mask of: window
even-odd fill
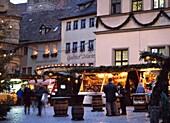
[[[25,74],[26,74],[26,68],[22,68],[22,73]]]
[[[45,50],[44,54],[49,54],[50,52],[50,48],[49,44],[46,44],[44,48],[45,48]]]
[[[66,29],[67,31],[71,30],[71,22],[67,22]]]
[[[80,52],[84,52],[85,50],[85,41],[81,41],[80,44]]]
[[[127,65],[128,63],[128,50],[126,49],[122,49],[120,50],[115,50],[115,65],[118,66],[123,65]]]
[[[81,63],[80,66],[85,66],[85,63]]]
[[[52,48],[53,53],[57,53],[58,52],[58,48],[57,44],[52,44],[52,46],[53,50]]]
[[[88,43],[89,47],[88,46],[89,49],[87,50],[91,51],[94,50],[94,40],[89,40],[89,45]]]
[[[142,9],[142,0],[132,0],[132,11],[141,11]]]
[[[77,52],[77,42],[73,42],[73,47],[72,52]]]
[[[39,29],[39,33],[42,35],[44,35],[50,32],[51,28],[46,26],[45,26],[43,23]]]
[[[24,55],[28,55],[28,47],[24,47]]]
[[[34,0],[35,3],[39,3],[39,0]]]
[[[93,63],[89,63],[89,66],[93,66],[94,64]]]
[[[154,53],[158,53],[164,55],[165,55],[165,48],[163,47],[153,47],[152,49],[151,47],[151,52]]]
[[[38,55],[38,52],[37,47],[33,47],[33,55]]]
[[[31,75],[32,73],[32,67],[28,67],[28,75]]]
[[[66,53],[70,53],[70,43],[66,43]]]
[[[154,9],[160,8],[164,8],[165,6],[165,0],[153,0],[153,3],[154,7],[153,5]]]
[[[86,28],[86,19],[82,19],[81,22],[81,29]]]
[[[78,20],[77,20],[76,21],[75,20],[73,24],[73,28],[74,30],[78,29]]]
[[[94,27],[95,23],[95,19],[94,18],[90,18],[89,21],[89,27]]]
[[[112,14],[120,13],[121,11],[121,0],[112,0]]]

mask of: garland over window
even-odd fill
[[[151,22],[147,23],[144,24],[138,21],[132,12],[131,12],[125,21],[121,24],[116,27],[111,27],[105,24],[99,16],[97,19],[96,27],[98,27],[98,24],[101,23],[101,25],[102,25],[106,28],[112,30],[117,30],[121,28],[127,24],[127,22],[128,24],[131,18],[132,18],[136,24],[138,24],[140,26],[145,27],[153,25],[158,21],[161,16],[162,15],[168,19],[169,20],[170,20],[170,16],[162,10],[157,14],[156,18],[154,18]]]

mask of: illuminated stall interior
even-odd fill
[[[86,72],[82,74],[82,83],[80,88],[80,92],[102,92],[103,90],[103,86],[107,84],[108,82],[108,78],[112,78],[112,82],[117,85],[119,83],[120,83],[125,87],[126,85],[128,73],[130,71],[125,71],[127,72],[119,72],[101,73],[96,73],[90,72],[92,73]],[[147,68],[145,69],[134,70],[138,72],[137,73],[138,81],[142,82],[142,83],[146,90],[146,92],[149,91],[151,91],[151,88],[152,80],[156,80],[158,75],[159,75],[160,68]],[[133,80],[129,79],[130,85],[133,85]]]

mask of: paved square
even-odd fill
[[[4,121],[0,121],[0,123],[76,123],[74,122],[81,123],[149,123],[150,119],[148,118],[147,117],[147,113],[145,112],[133,112],[133,107],[127,107],[127,115],[109,117],[105,116],[106,112],[104,107],[104,112],[91,112],[92,108],[93,107],[84,107],[84,120],[80,121],[75,121],[71,120],[72,117],[71,112],[71,108],[69,105],[68,114],[70,116],[66,117],[53,117],[54,113],[53,106],[46,107],[45,110],[43,109],[41,118],[40,116],[36,116],[37,112],[37,110],[33,114],[33,110],[31,109],[30,115],[25,115],[24,112],[24,107],[22,106],[14,106],[8,114],[8,119]]]

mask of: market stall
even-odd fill
[[[136,93],[136,90],[139,82],[142,82],[143,87],[144,86],[146,93],[150,93],[152,92],[151,88],[152,82],[152,80],[156,80],[160,70],[160,68],[156,66],[156,67],[144,65],[134,65],[132,66],[126,66],[127,67],[125,70],[125,66],[121,66],[120,67],[120,69],[114,69],[114,67],[113,66],[112,70],[106,70],[107,68],[108,67],[103,67],[104,70],[101,70],[101,67],[99,71],[95,71],[95,67],[93,71],[83,70],[87,72],[80,73],[82,77],[82,81],[79,93],[81,96],[81,94],[85,95],[83,104],[91,105],[93,100],[91,95],[102,95],[102,99],[104,105],[106,102],[104,97],[105,95],[103,92],[103,88],[108,82],[108,78],[112,78],[113,81],[112,82],[117,85],[120,82],[127,91],[129,99],[127,104],[133,105],[133,93]],[[108,68],[110,69],[112,67]],[[124,68],[122,69],[121,67],[122,67]]]

